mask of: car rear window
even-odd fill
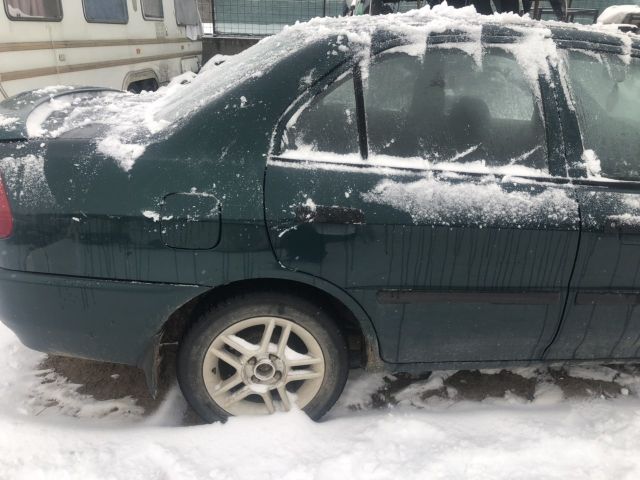
[[[573,51],[569,51],[568,56],[569,74],[572,96],[581,130],[585,150],[589,151],[591,160],[599,161],[600,175],[614,179],[640,181],[640,94],[640,60],[636,58],[623,57],[613,54]]]

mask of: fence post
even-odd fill
[[[327,4],[327,0],[323,0],[323,12],[322,16],[325,17],[326,17],[326,10]]]
[[[215,10],[215,0],[210,0],[211,6],[211,11],[212,31],[212,35],[215,36],[216,32]]]

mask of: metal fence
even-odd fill
[[[640,5],[640,0],[567,0],[569,7],[569,11],[575,10],[580,13],[568,15],[568,21],[585,24],[592,24],[602,12],[607,8],[611,6],[625,4],[635,4]],[[545,12],[541,17],[543,19],[549,19],[554,20],[557,18],[555,14],[551,12],[552,8],[548,0],[541,0],[540,5]]]
[[[298,21],[306,21],[314,17],[331,16],[340,16],[343,12],[344,0],[203,0],[199,2],[209,2],[213,4],[212,17],[203,17],[203,22],[208,23],[206,18],[210,18],[215,34],[226,35],[252,35],[262,36],[277,33],[286,25],[290,25]],[[394,10],[405,11],[416,8],[417,0],[400,1],[394,6]]]
[[[292,24],[298,21],[305,21],[318,16],[336,16],[342,14],[343,0],[214,0],[214,26],[216,34],[247,35],[266,35],[277,33],[286,25]]]
[[[204,27],[205,34],[240,36],[263,36],[277,33],[286,25],[320,16],[338,16],[342,14],[344,4],[344,0],[198,0]],[[574,5],[582,8],[586,7],[596,9],[600,12],[610,5],[617,3],[638,3],[640,0],[572,0]],[[427,2],[415,0],[399,0],[393,4],[394,11],[407,11]],[[591,24],[594,19],[587,16],[581,18],[577,17],[573,20]],[[548,1],[541,0],[541,6],[549,8]],[[542,18],[555,18],[553,14],[546,13]]]

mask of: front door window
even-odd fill
[[[625,60],[616,55],[610,54],[584,53],[580,51],[568,52],[568,70],[573,100],[583,137],[587,167],[591,174],[614,179],[640,181],[640,59],[634,58]]]

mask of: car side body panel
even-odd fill
[[[96,278],[205,285],[223,285],[236,269],[249,278],[263,270],[277,268],[264,227],[263,190],[264,171],[274,123],[305,86],[300,80],[314,69],[329,69],[345,60],[342,56],[326,54],[333,49],[329,41],[311,45],[291,56],[267,77],[246,82],[200,110],[166,136],[155,137],[129,171],[120,167],[115,160],[100,153],[93,142],[94,132],[90,128],[70,132],[56,140],[0,143],[1,171],[9,193],[15,221],[14,236],[2,242],[1,268],[12,270]],[[165,199],[175,195],[210,195],[218,199],[221,224],[195,233],[204,236],[202,240],[192,239],[196,249],[167,247],[162,231],[175,213]],[[220,237],[212,248],[199,248],[210,244],[210,236]],[[326,66],[310,60],[325,57]]]
[[[577,242],[577,223],[571,219],[544,239],[533,223],[512,244],[507,231],[501,239],[489,228],[471,240],[465,232],[443,225],[407,228],[412,219],[391,207],[370,208],[359,196],[346,203],[344,191],[368,192],[381,180],[378,173],[351,172],[307,177],[285,165],[269,165],[266,179],[268,223],[265,227],[265,170],[276,127],[287,110],[311,87],[301,79],[319,80],[352,63],[351,52],[336,48],[335,38],[309,44],[263,76],[256,76],[206,105],[171,130],[149,138],[145,152],[127,172],[113,159],[97,152],[90,127],[44,141],[0,137],[0,170],[10,196],[15,228],[13,236],[0,242],[0,315],[27,344],[42,351],[138,365],[153,371],[158,335],[170,314],[187,302],[214,289],[251,279],[285,279],[320,289],[344,304],[359,322],[367,343],[368,362],[379,365],[378,341],[389,368],[418,366],[425,344],[411,345],[424,328],[396,290],[420,291],[435,285],[444,294],[467,294],[490,289],[492,294],[529,292],[548,300],[547,294],[560,292],[555,308],[537,301],[524,308],[525,332],[530,349],[517,345],[496,358],[489,358],[491,335],[503,335],[513,317],[523,312],[522,301],[487,310],[473,300],[462,307],[470,320],[474,311],[488,324],[482,358],[433,357],[429,366],[502,366],[541,358],[541,348],[562,331],[559,324]],[[303,200],[302,193],[311,193],[320,206],[344,207],[353,220],[334,224],[297,222],[295,209]],[[464,265],[479,247],[500,260],[487,270],[480,264]],[[212,208],[188,212],[179,200],[191,194]],[[450,322],[438,332],[454,331],[458,339],[474,324],[467,320],[462,326]],[[391,177],[401,183],[417,179],[417,172],[394,172]],[[415,260],[430,251],[433,258],[429,268]],[[365,211],[367,224],[362,224],[353,209]],[[355,250],[362,258],[357,265],[351,262]],[[543,184],[540,189],[561,189],[560,185]],[[438,299],[443,306],[460,298]],[[523,185],[505,184],[504,188],[519,189]],[[431,316],[441,313],[431,304]]]

